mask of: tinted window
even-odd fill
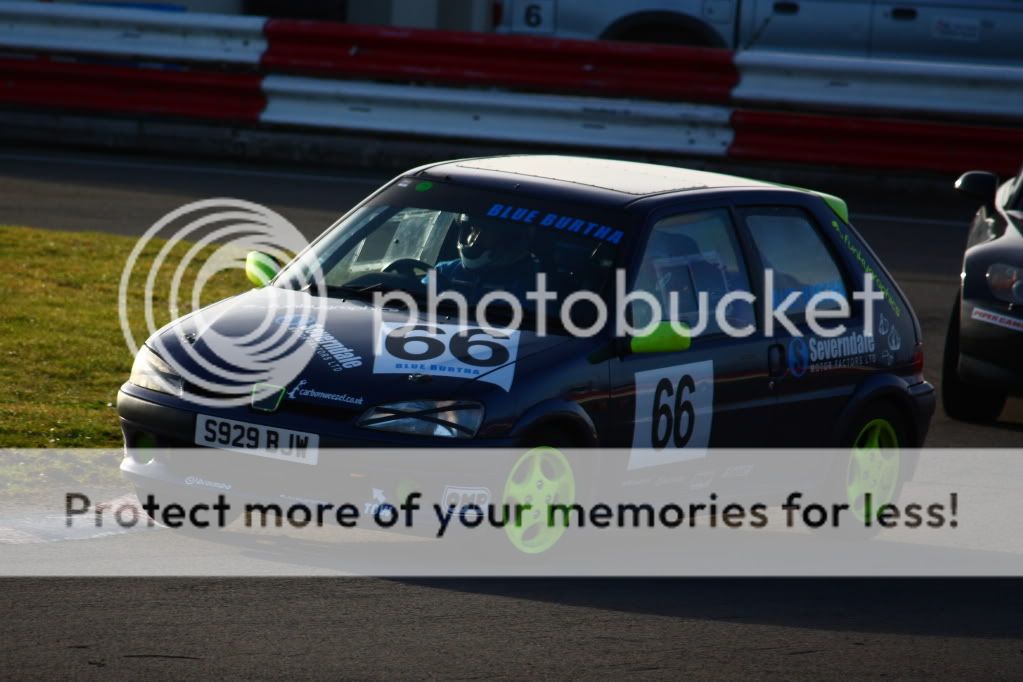
[[[663,219],[652,227],[632,288],[653,294],[661,304],[663,321],[671,318],[672,293],[677,298],[678,318],[694,327],[698,320],[698,294],[705,291],[708,297],[707,334],[719,331],[714,314],[718,301],[730,291],[750,291],[747,270],[740,254],[729,213],[725,210],[713,210],[678,215]],[[745,327],[754,323],[754,313],[750,303],[738,301],[728,306],[726,318],[733,327]],[[639,326],[650,322],[650,309],[644,305],[633,305],[633,323]]]
[[[516,192],[489,191],[439,182],[402,179],[345,218],[284,271],[277,285],[301,289],[310,283],[311,272],[322,270],[328,295],[349,296],[352,289],[369,292],[404,291],[416,298],[426,298],[428,273],[434,270],[439,292],[460,292],[471,307],[491,291],[508,292],[519,300],[527,311],[535,308],[535,301],[524,296],[536,286],[537,275],[545,274],[547,289],[558,296],[546,306],[548,314],[557,314],[561,300],[576,291],[585,290],[605,295],[619,251],[630,248],[629,216],[604,207],[562,202],[546,197],[532,197]]]
[[[772,269],[774,273],[775,304],[779,303],[794,292],[801,294],[787,310],[790,315],[804,311],[810,298],[820,292],[833,291],[847,298],[847,291],[839,269],[817,230],[805,212],[798,208],[752,208],[745,212],[745,219],[755,246],[766,269]],[[822,302],[818,309],[836,308],[838,303]]]

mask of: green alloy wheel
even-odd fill
[[[521,552],[529,554],[541,554],[554,546],[565,532],[564,514],[560,512],[555,515],[552,524],[548,522],[550,504],[569,505],[574,504],[576,490],[575,477],[571,464],[560,450],[547,446],[532,448],[518,459],[511,469],[504,486],[504,500],[509,509],[509,521],[505,526],[505,531],[513,546]],[[520,523],[515,523],[515,505],[531,505],[530,509],[522,511]]]
[[[876,514],[879,507],[893,502],[898,486],[901,468],[900,439],[895,427],[887,418],[876,418],[867,422],[856,437],[849,462],[846,481],[846,495],[851,508],[861,519],[866,520],[868,513]],[[868,492],[870,496],[870,511],[866,506]]]

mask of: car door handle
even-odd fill
[[[918,15],[916,8],[898,7],[893,9],[891,15],[893,20],[902,21],[911,21],[916,19]]]
[[[775,14],[790,15],[794,15],[798,13],[800,7],[798,2],[780,1],[774,3],[773,7]]]

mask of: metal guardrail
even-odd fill
[[[711,105],[647,102],[612,99],[553,96],[527,96],[505,92],[385,84],[271,75],[265,78],[262,85],[269,104],[259,120],[264,123],[330,129],[341,129],[424,136],[613,149],[625,149],[708,156],[724,156],[731,142],[730,109]]]
[[[962,119],[1023,119],[1023,67],[999,66],[839,57],[752,50],[736,54],[736,62],[742,78],[732,93],[733,100],[739,104],[778,105],[804,110],[831,110],[885,113],[934,114]]]
[[[747,109],[736,111],[731,118],[735,137],[728,153],[730,158],[775,162],[791,162],[804,164],[959,173],[972,168],[981,168],[1007,175],[1015,174],[1023,157],[1023,130],[1018,126],[989,126],[902,119],[812,114]]]
[[[267,46],[263,31],[266,18],[192,13],[164,12],[140,9],[46,4],[35,2],[0,2],[0,48],[52,53],[68,53],[248,65],[257,66]]]
[[[201,73],[114,65],[51,61],[45,58],[29,59],[0,58],[0,102],[21,107],[58,108],[64,110],[78,110],[188,117],[219,121],[239,121],[254,124],[265,107],[265,99],[260,87],[262,79],[256,74]]]
[[[608,97],[639,97],[656,100],[726,103],[739,78],[731,51],[677,46],[475,33],[342,24],[338,23],[271,19],[265,28],[269,46],[262,63],[270,71],[314,76],[388,79],[444,85],[499,87],[537,92]]]

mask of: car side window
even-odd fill
[[[793,207],[760,207],[744,210],[745,222],[764,268],[772,270],[774,278],[774,306],[778,305],[795,292],[799,296],[787,309],[787,315],[804,314],[808,302],[814,295],[826,291],[838,294],[848,300],[847,290],[838,266],[809,216],[801,209]],[[835,309],[840,305],[836,302],[825,300],[818,306],[819,310]]]
[[[706,292],[708,301],[705,313],[707,324],[705,334],[721,332],[715,313],[718,303],[725,294],[735,291],[750,292],[746,266],[740,251],[730,214],[725,208],[706,211],[683,213],[659,220],[652,228],[633,282],[633,290],[648,292],[660,302],[662,321],[667,321],[677,314],[677,319],[695,328],[699,321],[699,292]],[[734,301],[726,308],[725,317],[733,327],[742,328],[755,324],[754,308],[746,301]],[[631,306],[634,326],[642,326],[651,322],[651,309],[642,303]]]

